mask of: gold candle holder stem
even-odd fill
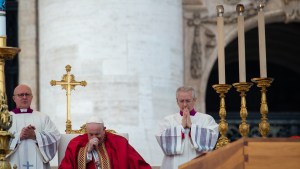
[[[226,135],[228,128],[228,122],[227,124],[225,117],[226,119],[226,114],[225,99],[225,95],[229,90],[231,87],[231,85],[225,84],[215,84],[217,85],[213,85],[213,87],[218,94],[219,94],[220,100],[220,104],[219,115],[221,119],[220,118],[219,129],[220,135],[221,135],[217,142],[216,146],[216,150],[217,149],[226,145],[230,142]]]
[[[10,153],[9,144],[10,139],[14,137],[9,131],[12,125],[12,117],[9,113],[8,107],[7,104],[7,99],[5,87],[6,86],[5,81],[5,70],[4,68],[5,64],[5,60],[9,60],[13,59],[20,50],[19,48],[9,47],[6,46],[6,37],[2,36],[0,36],[0,108],[1,106],[0,113],[1,118],[0,121],[0,168],[3,169],[11,169],[11,165],[9,161],[6,160],[6,155]]]
[[[257,87],[261,88],[261,104],[260,109],[261,117],[262,115],[261,121],[259,124],[259,131],[263,138],[266,138],[270,130],[270,125],[268,122],[267,116],[268,112],[267,96],[266,95],[267,91],[267,87],[269,87],[273,81],[273,78],[251,78],[252,82],[257,83]]]
[[[248,115],[246,103],[246,91],[247,93],[253,84],[248,82],[241,82],[239,83],[234,83],[233,85],[240,94],[241,100],[240,114],[241,120],[241,124],[239,126],[239,130],[240,134],[244,137],[248,136],[249,130],[249,123],[248,125],[246,119]]]

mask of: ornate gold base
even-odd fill
[[[260,112],[262,116],[261,121],[259,124],[259,131],[262,136],[262,137],[266,138],[270,130],[270,125],[267,120],[268,109],[266,93],[267,92],[266,88],[270,86],[274,79],[272,78],[252,78],[251,81],[255,83],[257,83],[257,87],[261,88],[261,103]]]
[[[72,130],[72,125],[70,120],[67,120],[66,123],[66,131],[65,129],[66,134],[82,134],[86,133],[86,125],[85,124],[81,126],[79,130]]]
[[[234,83],[233,85],[236,89],[239,93],[240,92],[241,99],[240,116],[242,120],[240,125],[239,126],[239,130],[241,135],[243,136],[247,136],[249,132],[249,126],[246,121],[246,118],[248,115],[246,104],[246,92],[248,92],[251,87],[253,84],[254,83],[245,82],[241,82],[239,83]]]
[[[213,87],[218,94],[219,94],[220,100],[220,104],[219,115],[221,119],[220,118],[219,129],[220,135],[221,135],[217,142],[215,150],[226,145],[231,141],[226,137],[226,135],[228,128],[228,122],[227,124],[225,119],[226,115],[225,100],[225,94],[229,91],[232,86],[227,84],[215,84],[217,85],[213,85]]]
[[[229,143],[230,143],[230,141],[226,136],[222,136],[218,139],[215,149],[218,149],[225,146]]]
[[[0,131],[0,144],[1,142],[0,147],[0,169],[11,169],[11,165],[10,164],[5,158],[8,153],[9,155],[10,150],[9,149],[9,144],[10,138],[13,138],[13,135],[10,133],[6,131]]]

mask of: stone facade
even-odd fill
[[[19,32],[21,53],[20,54],[20,83],[26,83],[32,87],[34,94],[33,108],[38,109],[50,115],[63,134],[65,129],[66,111],[66,102],[65,91],[58,87],[50,87],[50,80],[60,80],[65,71],[65,66],[69,63],[72,67],[71,71],[77,81],[86,80],[88,84],[86,87],[76,87],[71,96],[71,109],[73,129],[78,129],[91,114],[97,113],[105,119],[107,127],[117,131],[129,133],[129,141],[151,165],[159,165],[163,155],[154,138],[158,120],[166,115],[177,111],[175,99],[175,89],[182,84],[190,85],[196,88],[198,99],[197,110],[205,113],[205,95],[207,87],[207,82],[212,68],[217,59],[216,24],[216,3],[223,3],[225,10],[225,46],[237,37],[235,5],[243,2],[245,6],[245,31],[257,26],[256,11],[256,3],[249,1],[245,2],[238,0],[226,0],[217,2],[209,0],[171,0],[157,1],[145,0],[125,1],[121,3],[114,0],[107,1],[51,0],[36,1],[32,0],[19,0]],[[270,0],[266,2],[265,13],[266,23],[279,22],[294,22],[300,20],[300,3],[296,0]]]

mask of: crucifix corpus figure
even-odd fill
[[[70,100],[71,90],[74,90],[77,85],[86,86],[87,84],[87,82],[85,81],[80,81],[80,82],[75,80],[75,76],[72,74],[70,74],[71,68],[70,64],[65,67],[67,74],[64,74],[61,81],[59,81],[51,80],[50,84],[52,85],[50,86],[61,85],[62,87],[62,89],[66,90],[67,102],[67,117],[66,126],[66,130],[65,130],[67,134],[76,133],[80,133],[83,131],[79,130],[72,130],[71,120],[70,109]]]

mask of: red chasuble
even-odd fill
[[[113,169],[151,169],[151,167],[138,153],[128,142],[126,138],[118,135],[106,132],[105,148],[107,152],[109,158],[110,168]],[[80,148],[85,147],[88,142],[88,138],[87,134],[83,134],[74,138],[70,141],[66,150],[65,155],[58,169],[78,169],[78,156]],[[86,169],[95,169],[94,160],[86,164]]]

